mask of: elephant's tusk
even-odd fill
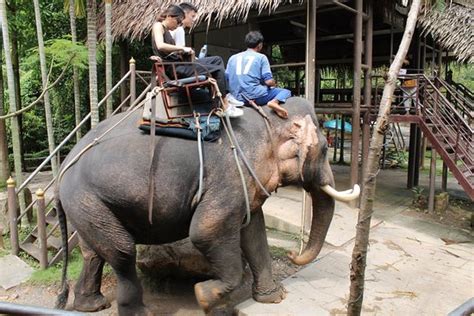
[[[360,189],[359,185],[355,184],[353,189],[340,192],[337,191],[329,185],[327,185],[321,186],[321,189],[336,200],[344,202],[347,202],[355,199],[359,197],[360,193]]]

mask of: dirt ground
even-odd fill
[[[461,205],[450,205],[445,212],[435,212],[431,213],[426,210],[415,208],[410,208],[403,212],[404,215],[407,215],[412,217],[419,218],[434,222],[448,226],[452,228],[457,228],[468,231],[472,229],[472,220],[474,205],[473,203],[464,203]]]
[[[141,278],[144,291],[144,302],[150,309],[154,315],[204,315],[200,308],[195,300],[193,287],[195,283],[202,280],[196,279],[182,279],[180,280],[168,278],[160,279],[152,279],[142,274]],[[56,296],[60,288],[60,284],[44,285],[40,285],[23,284],[8,290],[3,290],[0,286],[0,301],[12,302],[13,303],[46,307],[53,308]],[[281,281],[298,271],[301,267],[292,264],[286,257],[285,253],[281,249],[274,251],[272,268],[275,279]],[[104,276],[102,287],[102,291],[112,305],[111,308],[95,313],[90,313],[94,315],[117,315],[117,307],[115,302],[116,278],[112,273]],[[66,309],[71,310],[72,308],[74,282],[71,281],[69,300]]]

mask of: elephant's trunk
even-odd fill
[[[308,182],[303,182],[303,186],[307,191],[311,193],[313,214],[310,234],[308,243],[302,254],[298,255],[292,251],[288,256],[293,263],[300,265],[304,265],[309,263],[317,257],[321,250],[325,240],[334,212],[335,204],[335,200],[347,202],[358,197],[360,193],[359,185],[355,185],[353,189],[341,192],[334,190],[334,180],[332,171],[328,159],[325,157],[319,168],[313,169],[314,163],[307,162],[303,171],[304,177]]]
[[[319,188],[318,188],[312,192],[311,192],[313,211],[311,230],[308,243],[301,255],[297,255],[295,252],[291,252],[288,256],[292,262],[298,265],[304,265],[309,263],[317,257],[324,243],[332,218],[334,213],[335,201],[332,197]]]

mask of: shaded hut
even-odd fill
[[[250,30],[259,29],[264,35],[273,70],[284,69],[292,74],[289,88],[296,94],[303,95],[315,104],[317,113],[344,115],[351,118],[353,128],[351,148],[351,160],[360,162],[351,164],[351,185],[360,182],[359,176],[361,169],[360,156],[367,157],[372,108],[379,102],[373,88],[373,69],[380,66],[389,66],[402,37],[410,2],[406,0],[286,0],[223,1],[211,0],[189,0],[199,8],[199,23],[186,38],[189,44],[197,49],[206,43],[210,54],[222,56],[225,60],[232,54],[244,49],[243,37]],[[445,61],[474,62],[474,39],[473,2],[468,0],[451,0],[440,6],[429,7],[426,0],[424,13],[420,14],[418,26],[408,54],[411,60],[410,67],[427,72],[440,76],[444,71],[441,66]],[[159,12],[173,2],[167,0],[150,2],[143,0],[126,1],[122,0],[113,3],[112,35],[121,44],[122,60],[122,72],[126,71],[129,50],[127,46],[128,42],[143,42],[148,48],[150,30]],[[410,160],[408,188],[418,185],[419,153],[421,132],[413,126],[411,135]],[[344,84],[334,84],[333,89],[322,89],[323,79],[321,75],[323,69],[337,69],[350,74]],[[99,34],[103,34],[104,17],[102,13],[99,17]],[[272,54],[275,48],[278,54]]]

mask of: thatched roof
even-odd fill
[[[129,40],[141,40],[149,34],[159,12],[172,4],[180,3],[179,1],[161,0],[136,0],[132,1],[120,0],[113,1],[112,35],[116,39],[121,38],[125,38]],[[220,0],[186,0],[196,5],[199,9],[198,17],[199,21],[204,21],[208,23],[212,21],[219,24],[225,20],[231,20],[246,21],[249,13],[250,9],[255,9],[259,12],[266,10],[272,12],[278,8],[282,3],[302,3],[304,0],[228,0],[224,1]],[[99,30],[99,37],[103,36],[104,15],[101,11],[98,22]]]
[[[474,63],[474,5],[468,1],[464,2],[458,0],[453,2],[462,3],[465,5],[453,3],[449,5],[442,11],[436,10],[432,10],[425,15],[420,16],[419,21],[423,32],[428,33],[435,39],[438,44],[453,52],[457,59],[462,62]]]

